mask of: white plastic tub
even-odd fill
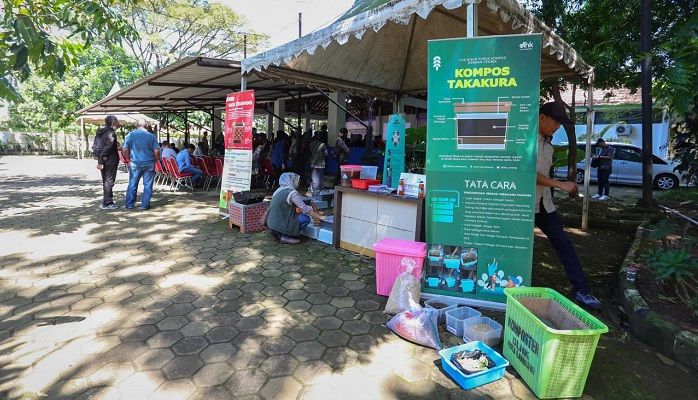
[[[472,319],[479,318],[482,314],[478,311],[469,307],[465,306],[446,311],[446,329],[450,332],[457,336],[463,336],[464,332],[464,326],[465,322]]]
[[[378,167],[376,166],[361,166],[360,177],[360,179],[376,179],[377,175]]]
[[[495,321],[487,317],[479,317],[477,318],[471,318],[464,322],[463,339],[466,343],[473,341],[480,341],[491,347],[497,346],[501,342],[502,325]],[[483,331],[483,326],[489,327],[491,329]]]

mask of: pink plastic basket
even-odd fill
[[[415,263],[415,267],[412,272],[413,276],[421,280],[423,264],[426,256],[426,244],[421,242],[386,238],[375,244],[374,249],[376,253],[376,292],[380,295],[388,296],[389,295],[397,275],[405,271],[403,260],[407,263],[411,260]]]

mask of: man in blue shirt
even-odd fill
[[[162,144],[161,149],[161,158],[165,159],[166,158],[175,158],[177,154],[171,147],[170,143],[168,141],[164,141]]]
[[[176,159],[177,165],[180,171],[184,173],[189,173],[193,174],[192,178],[192,182],[195,187],[199,181],[202,177],[203,173],[200,169],[193,166],[191,160],[192,154],[196,147],[192,144],[187,144],[184,150],[178,153]]]
[[[125,207],[128,209],[133,209],[136,201],[137,189],[141,176],[143,179],[143,195],[141,200],[140,209],[145,210],[150,209],[150,202],[152,195],[152,191],[155,174],[154,164],[160,157],[159,145],[156,137],[145,129],[146,123],[144,119],[139,119],[135,130],[131,131],[126,137],[122,148],[125,154],[126,158],[130,158],[130,165],[129,182],[126,195]]]

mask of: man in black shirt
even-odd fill
[[[117,172],[119,161],[117,146],[116,134],[115,130],[118,125],[118,121],[115,116],[110,115],[105,118],[105,126],[97,130],[95,141],[93,148],[97,154],[94,155],[98,162],[97,169],[101,171],[103,186],[103,201],[99,209],[108,210],[112,210],[120,208],[113,200],[113,189]]]

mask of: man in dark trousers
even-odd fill
[[[103,200],[100,209],[105,210],[112,210],[120,208],[113,200],[113,189],[117,172],[119,161],[117,146],[116,134],[115,130],[119,124],[116,116],[110,115],[105,118],[105,126],[98,129],[93,146],[93,151],[98,162],[97,167],[101,172],[103,187]]]
[[[615,148],[609,145],[601,138],[599,138],[596,143],[597,148],[600,149],[600,153],[595,157],[598,163],[597,167],[598,193],[590,198],[602,201],[605,201],[609,199],[609,191],[610,187],[609,182],[612,171],[613,161],[615,153]]]
[[[552,164],[554,151],[551,142],[552,137],[562,124],[572,124],[563,105],[557,102],[550,102],[541,106],[539,112],[539,122],[536,199],[535,210],[535,225],[547,236],[556,252],[573,287],[573,296],[576,301],[587,308],[598,308],[602,305],[599,300],[592,295],[587,285],[585,275],[580,261],[573,246],[565,232],[552,200],[551,187],[560,189],[568,193],[575,194],[578,190],[576,182],[555,180],[549,177],[550,168]]]

